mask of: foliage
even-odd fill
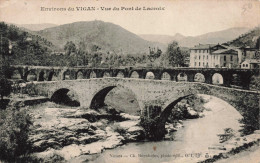
[[[259,36],[256,42],[256,49],[260,49],[260,36]]]
[[[260,27],[257,27],[247,33],[240,36],[229,43],[230,44],[234,46],[240,47],[244,47],[248,46],[252,48],[257,48],[257,42],[259,42],[259,39],[254,39],[260,36]]]
[[[192,95],[194,96],[190,96],[185,99],[184,99],[176,105],[174,107],[171,112],[171,113],[168,118],[168,122],[174,123],[174,122],[178,120],[182,120],[192,118],[194,118],[195,117],[191,117],[188,112],[188,107],[192,108],[194,111],[198,113],[203,112],[205,109],[203,105],[204,105],[206,101],[201,97],[197,95]]]
[[[160,117],[159,116],[152,118],[150,118],[146,116],[141,116],[141,120],[140,125],[144,128],[145,132],[145,137],[150,140],[161,140],[164,136],[166,132],[165,129],[165,123],[162,122]]]
[[[170,65],[174,67],[183,67],[185,64],[185,59],[184,52],[182,52],[176,41],[173,41],[173,42],[169,44],[166,52],[166,58],[169,62]]]
[[[239,120],[243,125],[242,124],[242,129],[239,131],[242,132],[242,135],[247,135],[251,134],[256,130],[258,129],[259,125],[258,121],[259,117],[259,108],[258,103],[253,100],[260,100],[255,97],[249,96],[240,96],[241,99],[237,105],[240,107],[238,108],[245,108],[242,113],[243,118]]]
[[[4,96],[8,96],[11,92],[11,83],[5,78],[0,78],[0,93],[1,99],[2,101]]]
[[[64,48],[66,55],[70,55],[74,52],[76,52],[76,46],[72,41],[69,41],[65,44]]]
[[[41,55],[50,51],[50,50],[53,46],[52,43],[41,37],[37,35],[34,35],[30,33],[24,31],[13,25],[8,25],[3,22],[0,22],[0,29],[2,36],[2,40],[6,40],[2,43],[6,45],[3,46],[4,50],[4,54],[9,54],[9,47],[7,44],[11,43],[12,45],[12,60],[17,59],[20,57],[28,54]]]
[[[155,48],[153,49],[149,47],[149,49],[150,53],[149,53],[148,57],[151,62],[153,62],[158,58],[161,56],[162,52],[162,50],[157,48],[157,50],[155,53]]]
[[[165,129],[165,122],[162,121],[160,115],[161,107],[157,105],[155,105],[149,104],[151,105],[146,105],[146,106],[145,110],[148,111],[141,115],[141,118],[140,125],[144,128],[145,132],[145,136],[147,139],[154,140],[161,140],[164,136],[166,132]]]
[[[28,155],[22,156],[16,159],[16,162],[23,163],[39,163],[37,162],[46,163],[54,163],[56,162],[61,163],[65,162],[64,163],[66,162],[64,158],[64,157],[61,156],[55,152],[49,157],[39,158],[33,155]]]
[[[30,116],[27,114],[25,110],[19,110],[19,108],[8,108],[8,109],[0,111],[0,152],[1,150],[0,160],[8,161],[12,162],[18,158],[20,156],[28,153],[31,148],[30,142],[29,144],[28,142],[28,138],[29,126],[32,124]]]
[[[250,83],[250,87],[249,85],[250,89],[255,90],[260,90],[260,76],[254,76],[250,79],[252,79]]]

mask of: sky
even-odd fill
[[[149,34],[172,35],[180,33],[186,36],[194,36],[210,32],[218,31],[234,27],[246,27],[253,28],[260,25],[260,0],[148,0],[66,0],[0,0],[0,21],[4,21],[9,23],[22,24],[38,24],[42,23],[65,24],[80,21],[87,21],[100,20],[117,24],[126,29],[136,34]],[[65,8],[67,11],[41,11],[41,7],[48,8]],[[95,11],[77,11],[77,7],[95,7]],[[146,7],[164,8],[164,10],[157,10],[147,11],[142,8]],[[141,10],[121,10],[121,7],[129,8],[134,7],[134,9],[138,7],[143,9]],[[112,8],[108,11],[101,11],[101,7]],[[73,8],[75,11],[68,11],[69,8]],[[119,10],[113,10],[116,6]]]

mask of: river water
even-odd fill
[[[197,119],[189,120],[185,120],[183,123],[184,127],[175,132],[173,141],[168,140],[155,142],[144,142],[130,143],[123,146],[118,147],[114,149],[104,151],[103,153],[92,162],[95,163],[145,163],[181,162],[190,163],[199,161],[204,160],[209,157],[220,152],[223,145],[219,141],[218,134],[223,134],[225,128],[232,128],[237,135],[241,124],[237,121],[242,117],[235,108],[230,105],[224,101],[217,98],[206,95],[199,95],[209,101],[204,105],[209,111],[205,111],[205,117]]]

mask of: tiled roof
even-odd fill
[[[259,60],[255,59],[249,59],[247,60],[246,60],[243,62],[247,61],[249,63],[255,63],[260,64],[260,60],[258,59]]]
[[[194,45],[196,46],[190,49],[195,50],[200,50],[203,49],[201,50],[205,49],[209,49],[209,48],[214,46],[217,44],[200,44],[198,45]]]
[[[233,51],[237,52],[235,50],[231,49],[220,49],[215,51],[211,54],[225,54],[231,52],[229,51]]]

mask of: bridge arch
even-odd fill
[[[224,80],[223,76],[219,73],[214,73],[212,77],[212,84],[219,85],[220,85],[224,84]]]
[[[84,79],[84,75],[82,71],[80,70],[76,72],[76,79]]]
[[[120,78],[124,78],[125,76],[125,75],[122,71],[118,71],[118,74],[117,72],[116,77]]]
[[[204,74],[200,73],[196,73],[194,76],[194,81],[197,82],[203,82],[204,83],[205,82],[205,78]]]
[[[59,80],[57,73],[53,71],[51,71],[50,73],[49,71],[48,80],[49,81],[55,81]]]
[[[181,72],[177,75],[177,79],[176,77],[177,81],[188,81],[188,77],[186,73],[182,72]]]
[[[136,71],[132,71],[130,74],[130,78],[139,78],[140,76],[138,72]]]
[[[80,106],[80,104],[77,99],[78,99],[78,97],[76,93],[67,88],[61,88],[55,91],[54,92],[51,97],[50,100],[56,103],[61,104],[67,105],[70,106]],[[69,94],[67,93],[71,92],[73,93]]]
[[[24,77],[25,81],[37,81],[37,72],[36,74],[35,70],[30,70],[26,72]]]
[[[89,76],[90,80],[92,78],[97,78],[97,74],[93,71],[91,71]]]
[[[135,92],[129,88],[118,84],[108,84],[110,85],[103,86],[99,89],[93,93],[93,98],[91,99],[90,106],[91,109],[97,109],[102,107],[105,106],[105,99],[109,92],[115,88],[117,88],[125,90],[130,92],[134,97],[138,104],[138,110],[140,110],[142,109],[142,105],[137,96]]]
[[[171,80],[171,75],[167,72],[163,72],[160,79],[163,80]]]
[[[102,77],[105,78],[111,77],[110,73],[107,71],[103,72],[103,73]]]
[[[70,75],[71,77],[71,72],[69,70],[65,70],[67,71],[64,71],[62,76],[62,80],[70,80],[71,79]]]
[[[13,71],[12,72],[11,79],[16,79],[14,80],[22,79],[22,73],[17,69]]]
[[[147,73],[146,71],[145,79],[155,79],[155,76],[153,72],[149,71]]]

